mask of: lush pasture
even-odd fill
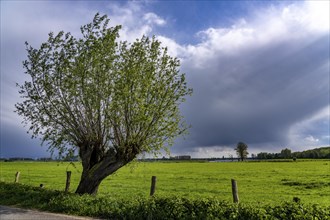
[[[293,197],[299,197],[303,203],[310,203],[330,206],[330,160],[300,161],[295,162],[246,162],[242,163],[236,162],[213,163],[183,162],[178,163],[172,162],[135,162],[123,168],[113,175],[104,180],[99,190],[99,194],[108,195],[113,197],[148,196],[150,189],[150,184],[151,176],[157,176],[157,185],[156,194],[160,196],[178,195],[186,197],[200,198],[209,197],[215,197],[223,200],[232,201],[231,190],[231,179],[236,179],[238,183],[238,188],[240,201],[244,203],[261,204],[278,204],[284,201],[292,201]],[[66,178],[66,170],[72,170],[71,191],[74,191],[77,186],[81,172],[81,167],[79,163],[75,163],[75,167],[69,163],[47,162],[0,162],[1,175],[0,180],[6,182],[13,182],[14,180],[16,171],[21,171],[20,183],[38,187],[41,182],[47,188],[51,189],[64,190]]]

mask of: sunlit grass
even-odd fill
[[[316,160],[314,161],[282,162],[246,162],[208,163],[186,162],[177,163],[147,162],[135,162],[121,169],[116,173],[104,180],[99,189],[99,193],[105,195],[122,197],[135,195],[140,196],[148,196],[150,191],[151,176],[157,176],[156,194],[160,196],[178,195],[193,198],[214,197],[232,202],[231,187],[231,179],[237,180],[240,201],[245,203],[262,204],[277,204],[284,201],[292,201],[293,197],[299,197],[303,203],[315,203],[323,205],[330,205],[330,160]],[[0,180],[7,182],[14,182],[16,172],[20,170],[20,183],[26,184],[34,186],[38,186],[42,183],[47,188],[60,190],[64,190],[67,170],[72,171],[72,177],[70,190],[74,191],[78,184],[81,173],[81,165],[75,162],[76,168],[68,163],[48,162],[1,162],[1,175]]]

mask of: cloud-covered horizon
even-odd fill
[[[258,19],[240,20],[229,28],[210,28],[200,32],[203,40],[199,45],[184,47],[186,53],[191,53],[183,63],[183,68],[187,73],[195,93],[185,111],[188,121],[192,123],[193,127],[188,148],[195,146],[198,150],[202,146],[206,147],[219,146],[233,146],[240,141],[246,142],[257,148],[270,148],[274,150],[288,146],[297,150],[301,147],[306,147],[329,144],[329,117],[329,23],[328,16],[313,5],[308,3],[299,7],[293,5],[277,9],[271,8],[257,14]],[[304,123],[310,129],[302,131],[298,123]],[[317,115],[322,110],[322,116],[317,120],[309,120]],[[259,22],[264,20],[269,22]]]
[[[277,152],[287,146],[295,151],[313,147],[329,145],[329,2],[292,2],[250,7],[246,13],[236,12],[229,25],[218,22],[219,26],[194,27],[194,32],[184,34],[192,36],[183,41],[181,33],[172,31],[180,27],[173,27],[178,23],[172,18],[180,19],[180,14],[161,14],[156,7],[171,7],[170,3],[154,2],[150,4],[143,2],[117,2],[93,4],[87,1],[82,3],[48,2],[17,3],[1,2],[1,156],[23,153],[37,155],[45,153],[46,147],[41,150],[36,140],[31,141],[20,123],[21,119],[14,113],[14,104],[19,100],[15,82],[22,83],[25,79],[21,63],[26,58],[24,40],[36,47],[46,40],[48,32],[64,30],[79,36],[79,27],[91,20],[97,11],[110,17],[112,26],[122,24],[121,39],[131,41],[144,35],[150,36],[155,35],[167,47],[172,55],[180,58],[182,72],[186,73],[189,86],[194,89],[194,93],[182,106],[182,111],[188,124],[193,125],[188,136],[179,139],[172,148],[173,154],[190,154],[195,157],[228,156],[237,142],[242,141],[247,143],[252,152],[268,151]],[[218,23],[212,20],[204,23]],[[26,143],[27,147],[21,147],[22,143]]]

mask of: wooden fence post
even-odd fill
[[[19,181],[20,173],[18,170],[15,175],[15,183],[18,183]]]
[[[232,179],[231,178],[232,189],[233,199],[234,203],[238,203],[239,202],[238,191],[237,184],[236,180]]]
[[[65,192],[68,192],[70,187],[71,177],[71,171],[67,171],[67,175],[66,182]]]
[[[156,176],[152,176],[151,181],[151,182],[150,196],[153,196],[155,192],[156,184]]]

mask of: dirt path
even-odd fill
[[[3,220],[94,220],[96,219],[84,217],[72,216],[67,215],[50,213],[24,209],[5,206],[0,206],[0,219]]]

